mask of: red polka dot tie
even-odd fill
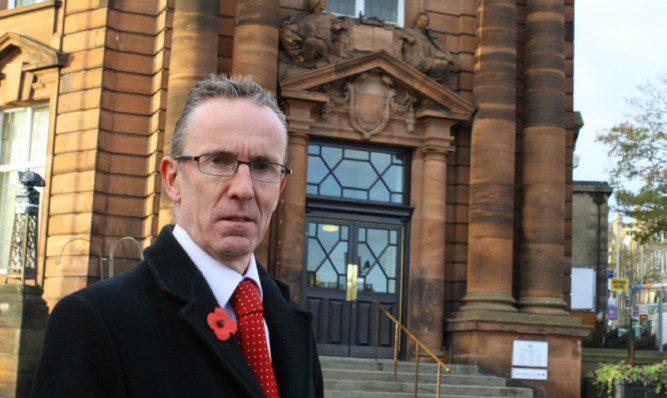
[[[236,334],[248,363],[268,398],[279,398],[277,386],[268,349],[263,318],[263,308],[257,286],[252,280],[246,279],[237,286],[231,301],[238,318],[238,330]]]

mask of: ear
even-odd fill
[[[280,193],[282,192],[284,188],[287,181],[287,178],[285,178],[281,181],[280,186]]]
[[[169,156],[164,156],[161,161],[160,167],[160,171],[163,183],[163,187],[168,197],[175,203],[179,203],[181,198],[180,189],[180,170],[177,161],[173,158]]]

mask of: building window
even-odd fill
[[[46,1],[47,0],[6,0],[6,9],[11,9],[15,8],[34,4],[39,3]]]
[[[32,170],[44,177],[48,130],[49,115],[48,106],[41,105],[4,110],[0,114],[1,137],[0,146],[0,269],[7,269],[8,260],[14,217],[15,196],[19,186],[18,171]]]
[[[660,271],[661,269],[661,254],[660,250],[654,250],[653,255],[652,263],[651,266],[652,270],[656,270]]]
[[[404,186],[406,167],[406,154],[396,151],[324,144],[310,143],[309,148],[307,183],[307,194],[321,196],[366,201],[382,202],[394,204],[405,204],[407,199]]]
[[[403,26],[404,20],[404,0],[327,0],[327,4],[326,11],[340,15],[347,15],[357,18],[361,12],[366,18],[374,17],[389,23],[395,24],[399,26]]]

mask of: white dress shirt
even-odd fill
[[[183,228],[176,224],[173,231],[173,235],[202,274],[210,287],[219,306],[224,309],[233,320],[237,322],[237,316],[233,307],[230,302],[232,296],[239,283],[246,279],[250,279],[254,281],[259,290],[260,298],[263,302],[263,292],[258,273],[256,261],[254,254],[252,254],[246,273],[243,276],[236,271],[215,259],[203,250],[194,242]],[[265,320],[264,322],[267,341],[270,354],[270,340],[268,327]]]

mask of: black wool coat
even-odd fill
[[[54,308],[48,323],[42,354],[33,386],[32,397],[265,397],[246,360],[240,346],[233,335],[225,341],[219,340],[207,323],[207,317],[218,305],[205,279],[172,235],[173,226],[163,228],[155,243],[144,251],[145,260],[131,270],[85,288],[62,299]],[[289,297],[288,287],[274,278],[258,265],[263,292],[264,312],[270,335],[273,365],[281,397],[323,397],[322,376],[311,325],[311,314],[299,308]]]

